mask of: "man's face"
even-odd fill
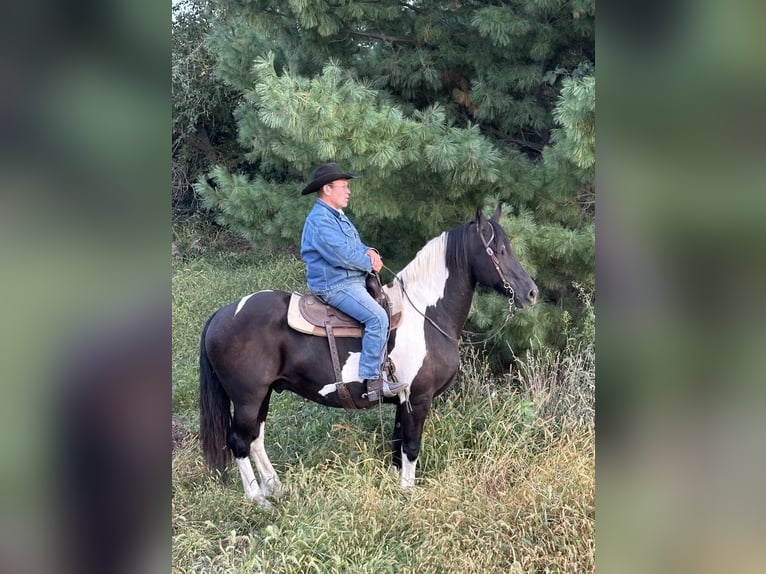
[[[336,209],[344,209],[348,205],[350,193],[349,181],[341,178],[340,180],[336,180],[324,186],[324,195],[323,199],[327,204]]]

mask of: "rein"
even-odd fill
[[[485,248],[485,250],[494,266],[500,278],[503,282],[503,286],[505,290],[509,295],[508,303],[509,307],[508,313],[504,322],[495,330],[482,340],[476,341],[469,341],[469,344],[475,345],[482,344],[494,338],[502,331],[512,318],[514,310],[514,303],[515,293],[510,283],[503,274],[501,270],[499,261],[493,250],[489,245],[495,236],[494,228],[490,225],[493,234],[487,242],[481,232],[480,225],[477,223],[477,232]],[[382,267],[391,272],[395,279],[399,281],[402,291],[413,308],[438,331],[450,340],[459,344],[460,340],[448,334],[437,324],[423,312],[418,309],[410,297],[405,287],[402,279],[392,270],[385,265]],[[477,334],[469,331],[461,330],[461,332],[470,335]]]
[[[447,338],[457,343],[461,342],[447,333],[437,324],[430,318],[426,316],[424,312],[420,311],[415,305],[405,287],[402,279],[392,270],[384,264],[382,267],[392,273],[394,277],[400,284],[402,291],[413,308],[436,329]]]

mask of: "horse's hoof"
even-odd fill
[[[274,505],[263,496],[261,495],[259,496],[251,497],[247,497],[250,501],[256,504],[263,509],[271,512],[275,510]]]
[[[263,488],[265,496],[269,498],[280,498],[286,494],[286,490],[281,483],[275,483],[273,484],[268,484]]]

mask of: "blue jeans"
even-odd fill
[[[386,344],[389,323],[386,312],[367,292],[363,279],[359,280],[344,281],[318,293],[326,302],[361,322],[364,326],[362,342],[362,350],[359,363],[359,376],[363,379],[378,379],[380,375],[380,369],[383,357],[384,348]]]

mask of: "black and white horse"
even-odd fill
[[[247,296],[216,311],[203,328],[200,353],[200,434],[205,460],[211,468],[223,469],[234,454],[247,497],[268,508],[268,497],[281,491],[281,483],[264,449],[264,429],[272,391],[288,390],[331,408],[343,406],[333,383],[335,379],[327,339],[298,332],[287,325],[287,311],[291,294],[283,291],[261,291]],[[518,309],[534,305],[539,290],[518,260],[500,223],[500,205],[489,220],[478,209],[474,220],[431,239],[384,290],[404,289],[401,324],[392,335],[389,353],[397,378],[410,384],[398,397],[384,400],[397,404],[392,446],[394,463],[401,468],[401,487],[414,487],[416,462],[420,451],[423,426],[434,397],[450,387],[459,370],[458,339],[469,312],[477,283],[512,298]],[[337,346],[342,365],[342,381],[357,381],[361,342],[358,338],[337,338]],[[362,383],[346,385],[357,405],[376,406],[362,397]],[[261,481],[259,485],[249,458],[253,458]]]

